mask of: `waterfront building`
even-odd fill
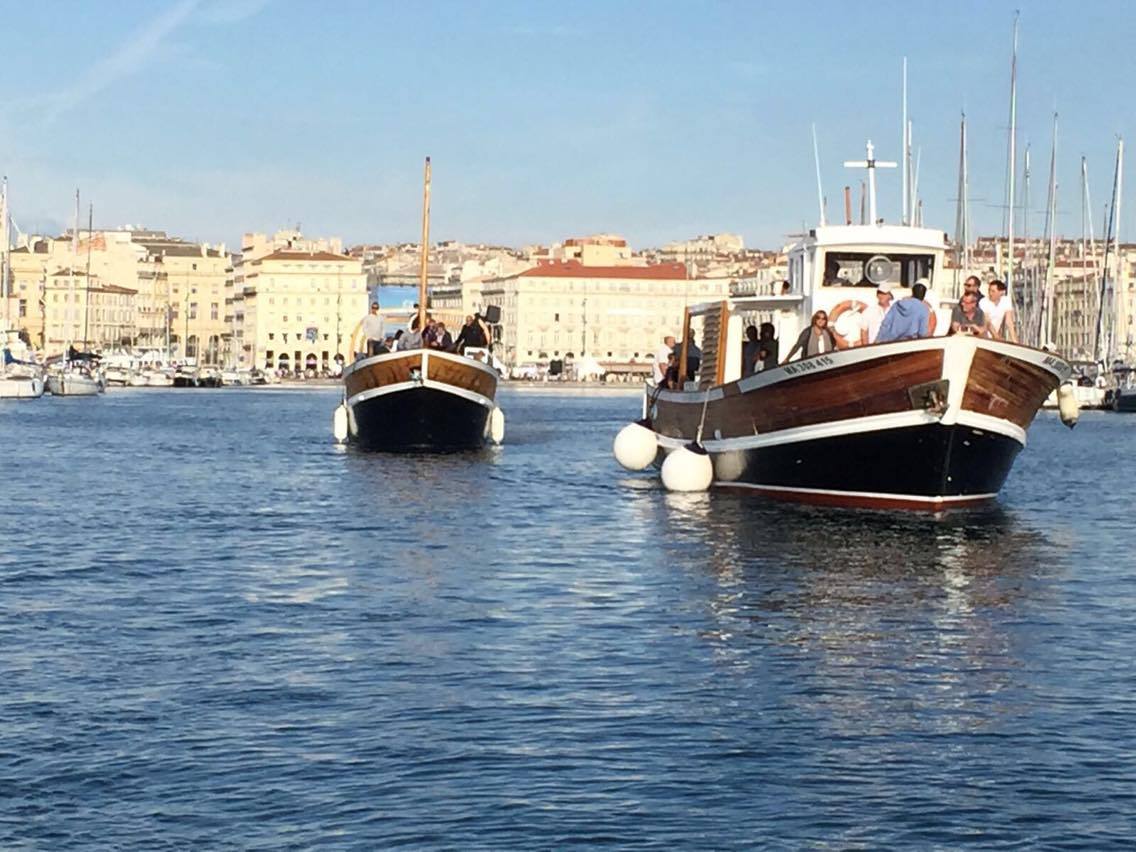
[[[81,304],[105,315],[103,319],[86,318],[88,346],[97,349],[124,347],[160,350],[174,359],[193,359],[208,363],[221,363],[228,336],[224,313],[230,260],[223,246],[213,247],[168,236],[164,231],[129,228],[81,232],[77,241],[69,233],[58,238],[29,236],[10,254],[14,289],[20,319],[32,342],[56,355],[78,320],[71,316],[77,307],[69,288],[86,293],[88,274],[93,296]],[[133,315],[127,320],[106,318],[122,309],[120,290],[134,293],[129,302]]]
[[[232,309],[236,331],[236,363],[243,367],[334,370],[336,363],[352,360],[351,338],[368,309],[368,284],[362,258],[344,254],[339,239],[311,240],[296,232],[279,232],[270,239],[258,234],[245,234],[240,259],[233,267],[234,292]]]
[[[129,346],[136,333],[135,316],[135,290],[105,283],[81,270],[61,269],[47,277],[42,293],[43,305],[42,347],[45,351],[63,353],[71,346],[81,350],[98,350],[119,346]]]
[[[690,279],[684,264],[663,264],[651,266],[590,266],[575,260],[543,262],[520,273],[485,282],[482,291],[483,305],[495,305],[501,308],[501,322],[493,327],[497,355],[511,367],[592,357],[610,373],[648,373],[652,355],[665,335],[681,336],[683,309],[689,304],[727,297],[730,279]]]

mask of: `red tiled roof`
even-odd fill
[[[521,277],[594,278],[649,280],[684,280],[688,277],[685,265],[681,263],[668,263],[645,266],[585,266],[575,259],[566,261],[540,261],[537,266],[520,273]]]

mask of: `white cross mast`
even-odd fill
[[[877,161],[874,157],[874,146],[869,139],[866,145],[867,160],[861,161],[845,161],[844,166],[850,168],[864,168],[868,169],[869,205],[869,219],[871,224],[877,224],[876,199],[876,184],[875,169],[880,168],[896,168],[898,163],[889,161]]]

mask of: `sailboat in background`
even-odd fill
[[[490,362],[489,349],[466,349],[464,354],[426,348],[423,341],[416,348],[360,357],[343,371],[344,399],[333,417],[333,430],[338,441],[347,441],[363,449],[393,452],[448,452],[481,448],[488,440],[501,442],[505,419],[495,400],[499,375]],[[425,165],[418,313],[413,328],[420,333],[427,328],[428,270],[431,159],[426,158]],[[366,341],[356,348],[366,348]]]
[[[56,396],[94,396],[106,391],[106,382],[100,366],[98,356],[90,352],[75,349],[73,334],[68,334],[69,342],[66,353],[51,367],[46,380],[46,391]],[[88,224],[88,259],[84,276],[83,309],[83,320],[84,348],[89,343],[86,339],[89,323],[91,289],[90,284],[90,241],[92,237],[93,211],[92,206]],[[72,263],[70,271],[71,295],[77,296],[74,285],[78,264],[80,195],[76,189],[74,229],[72,235]],[[70,333],[72,325],[68,322],[67,327]]]
[[[0,279],[0,305],[3,311],[3,324],[0,328],[0,399],[35,399],[43,395],[45,385],[42,365],[35,362],[33,349],[14,327],[12,312],[12,278],[10,262],[10,218],[7,177],[4,177],[0,189]]]

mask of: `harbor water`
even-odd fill
[[[653,475],[624,473],[611,458],[612,436],[640,410],[635,396],[503,391],[507,442],[482,453],[431,458],[366,455],[332,445],[333,389],[119,390],[95,399],[50,399],[0,406],[4,506],[0,529],[0,849],[613,848],[1123,848],[1136,836],[1136,563],[1131,521],[1136,478],[1136,418],[1088,412],[1072,433],[1043,411],[995,509],[943,516],[822,510],[767,503],[746,494],[667,495]]]

